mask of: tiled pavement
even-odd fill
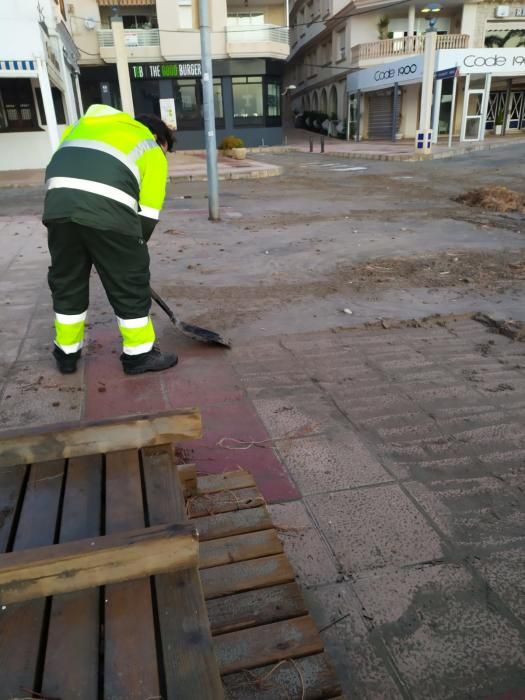
[[[297,571],[351,698],[525,698],[525,690],[525,382],[525,346],[491,334],[473,321],[457,321],[441,327],[381,331],[365,330],[288,337],[234,350],[235,367],[270,434],[278,438],[276,450],[302,495],[301,501],[271,505]]]
[[[525,699],[525,346],[492,334],[472,321],[449,322],[447,327],[356,330],[258,339],[228,352],[179,341],[164,318],[155,316],[162,347],[179,349],[181,360],[178,369],[156,376],[129,378],[121,374],[117,330],[98,287],[94,284],[89,344],[80,374],[61,378],[50,363],[51,311],[40,258],[46,251],[29,233],[26,248],[22,242],[31,223],[18,216],[16,223],[4,220],[3,252],[18,262],[5,268],[0,281],[3,305],[0,419],[2,428],[152,412],[196,404],[203,411],[204,440],[183,446],[184,457],[196,461],[201,472],[245,467],[253,471],[265,495],[350,698],[464,699],[468,698]],[[226,438],[258,443],[247,449],[227,449],[217,443]],[[245,446],[230,441],[228,448]]]

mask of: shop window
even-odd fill
[[[267,105],[266,112],[266,126],[281,126],[281,83],[274,81],[268,81],[266,88],[266,101]]]
[[[63,98],[61,91],[53,85],[51,88],[57,124],[62,125],[66,124],[66,119]],[[40,117],[40,121],[43,126],[47,125],[41,92],[40,88],[36,88],[35,90],[38,106]]]
[[[178,0],[179,17],[180,23],[180,28],[185,29],[193,29],[193,11],[192,0]]]
[[[263,77],[234,77],[232,80],[234,113],[234,126],[264,126]]]
[[[196,80],[173,80],[173,87],[177,118],[178,129],[183,130],[194,130],[201,129],[203,121],[202,116],[202,103],[200,81]]]
[[[224,112],[224,106],[222,84],[222,79],[216,78],[213,82],[214,107],[215,111],[216,128],[221,129],[225,127]]]
[[[15,131],[38,130],[38,124],[36,110],[30,80],[14,78],[10,79],[0,80],[0,129],[3,131]]]

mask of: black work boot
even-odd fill
[[[136,375],[148,372],[162,371],[175,366],[178,362],[178,355],[170,353],[163,354],[158,348],[154,347],[148,352],[137,355],[130,355],[123,353],[120,357],[124,372],[129,375]]]
[[[77,369],[77,364],[81,354],[81,349],[74,353],[67,354],[57,346],[55,345],[53,352],[59,371],[63,374],[68,374],[75,373]]]

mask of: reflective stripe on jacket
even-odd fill
[[[53,156],[46,170],[46,194],[43,221],[71,221],[98,229],[115,231],[148,238],[158,220],[164,202],[168,168],[167,159],[149,129],[126,114],[104,105],[93,105],[77,123],[66,130],[60,146]]]

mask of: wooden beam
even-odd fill
[[[182,570],[198,566],[198,541],[195,529],[187,525],[171,524],[119,534],[4,554],[0,559],[0,604],[9,604],[71,592],[108,584],[141,578],[162,572]]]
[[[23,464],[42,462],[50,460],[84,456],[157,445],[188,439],[200,439],[202,430],[201,417],[198,409],[190,408],[157,415],[151,418],[147,416],[139,416],[122,420],[108,420],[87,424],[80,427],[76,424],[54,426],[47,430],[35,429],[26,429],[0,434],[0,468]]]

